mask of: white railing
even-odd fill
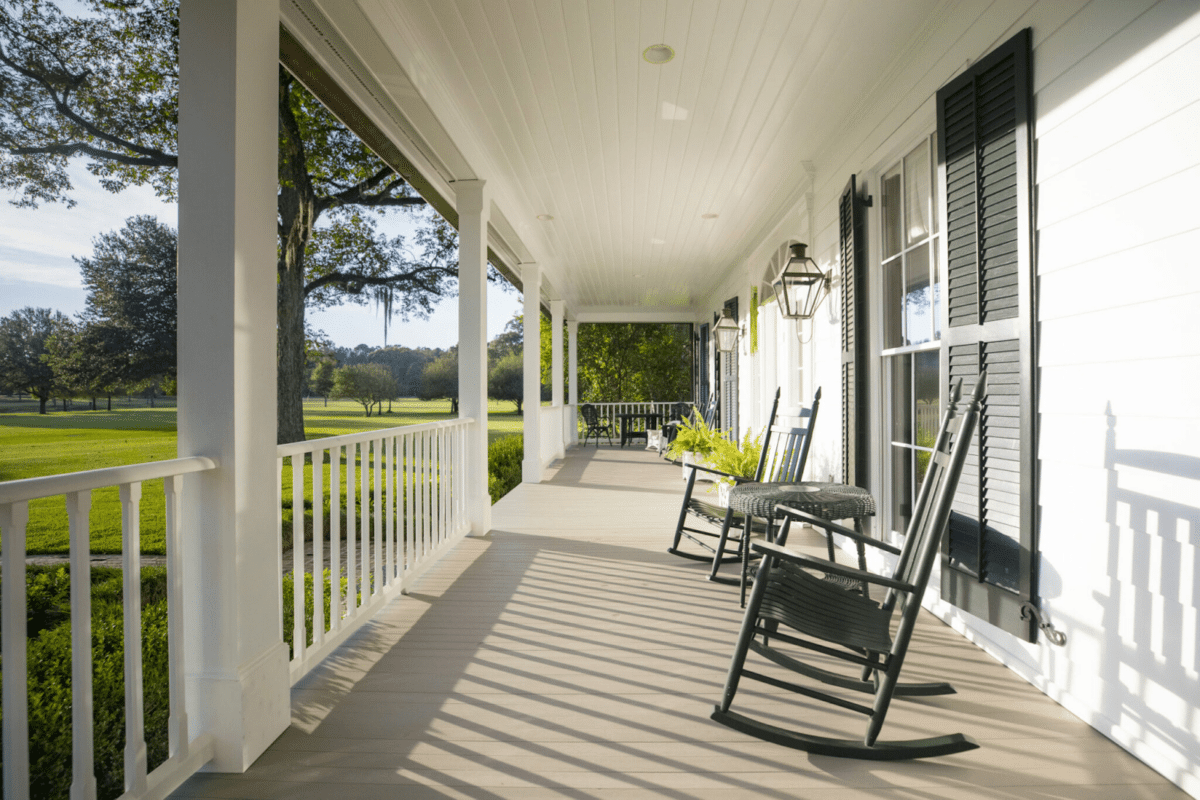
[[[470,528],[465,505],[465,435],[474,419],[461,419],[381,430],[282,445],[277,448],[279,502],[278,527],[281,578],[283,573],[284,493],[285,476],[290,474],[293,597],[291,678],[294,684],[398,592],[402,592]],[[311,498],[311,531],[305,525],[305,498]],[[306,619],[306,602],[311,598],[312,625]],[[330,574],[328,598],[323,577],[327,567]],[[306,551],[311,543],[312,563],[306,565]],[[312,575],[311,593],[306,587],[306,573]],[[280,601],[282,609],[284,598],[281,579]]]
[[[672,408],[678,402],[688,401],[666,401],[664,402],[619,402],[589,403],[599,409],[601,422],[607,420],[614,434],[615,441],[620,434],[620,424],[619,415],[625,413],[656,413],[660,415],[659,421],[660,425],[668,419]],[[577,420],[577,425],[584,425],[581,413]],[[580,406],[586,404],[581,402]]]
[[[91,585],[89,514],[93,489],[118,486],[122,514],[125,705],[126,746],[124,763],[125,797],[163,797],[213,757],[213,740],[206,733],[189,742],[185,691],[184,656],[181,505],[182,475],[216,468],[214,460],[194,457],[0,483],[0,546],[3,556],[2,579],[3,741],[4,799],[28,798],[30,780],[27,673],[26,533],[30,500],[65,495],[69,524],[72,698],[72,798],[95,798]],[[166,513],[169,713],[168,726],[168,759],[148,774],[143,701],[140,554],[140,501],[143,481],[164,478]]]

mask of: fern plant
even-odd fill
[[[687,419],[682,420],[677,430],[677,434],[668,449],[668,455],[673,459],[678,459],[686,452],[691,452],[706,458],[712,453],[718,442],[725,441],[719,430],[709,427],[697,413],[694,421]]]
[[[727,474],[745,478],[753,478],[762,452],[761,431],[754,436],[749,428],[746,434],[741,443],[721,437],[715,443],[712,451],[707,458],[708,465]],[[729,478],[722,478],[720,482],[730,484],[735,482]]]

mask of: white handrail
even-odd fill
[[[312,452],[313,446],[318,442],[326,449],[336,445],[357,444],[366,441],[372,441],[393,432],[417,433],[472,424],[476,421],[468,416],[441,421],[374,430],[278,445],[276,456],[282,458],[297,454],[307,454]]]
[[[0,505],[26,501],[106,487],[138,482],[212,469],[216,467],[216,462],[208,457],[195,456],[167,460],[18,480],[0,483]]]

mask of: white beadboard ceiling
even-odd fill
[[[945,0],[284,0],[283,23],[321,60],[430,181],[453,197],[453,180],[485,179],[493,195],[493,233],[515,260],[540,264],[550,292],[577,315],[634,312],[641,318],[704,313],[703,302],[809,187],[811,162],[938,14]],[[654,66],[641,58],[646,47],[662,43],[675,49],[673,61]]]

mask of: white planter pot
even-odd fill
[[[693,452],[689,451],[685,451],[682,456],[682,475],[684,480],[688,479],[692,471],[691,466],[703,466],[707,464],[706,459],[702,456],[698,456]],[[704,480],[711,480],[710,473],[697,472],[697,481]]]
[[[717,505],[723,508],[728,508],[729,494],[731,488],[730,484],[723,482],[717,484]]]

